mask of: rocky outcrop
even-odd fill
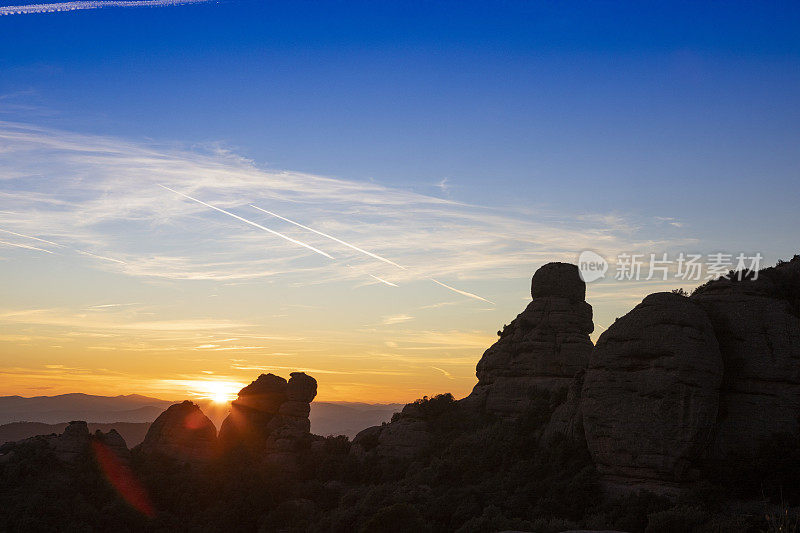
[[[164,411],[151,425],[144,440],[139,448],[144,455],[160,455],[169,457],[193,464],[201,464],[207,462],[213,458],[217,450],[217,434],[215,426],[203,413],[197,405],[187,400],[179,404],[174,404]]]
[[[700,305],[686,297],[670,293],[657,293],[647,297],[629,313],[617,321],[601,335],[591,357],[584,381],[581,404],[587,445],[599,472],[626,482],[641,480],[682,481],[691,477],[693,465],[707,448],[713,436],[723,371],[722,359],[711,322]]]
[[[585,286],[575,265],[563,263],[549,263],[537,270],[532,279],[531,289],[532,301],[523,312],[500,332],[500,339],[486,351],[477,366],[478,383],[470,395],[458,402],[458,407],[472,413],[477,410],[512,420],[525,413],[534,401],[541,400],[543,392],[552,400],[567,397],[566,404],[557,408],[555,421],[546,429],[548,436],[566,432],[574,438],[581,438],[581,422],[578,410],[581,372],[585,369],[593,346],[588,336],[593,330],[591,306],[585,302]],[[390,423],[365,429],[356,436],[353,442],[353,452],[358,455],[371,454],[386,457],[413,457],[427,448],[432,440],[428,425],[417,403],[411,403],[395,415]]]
[[[230,415],[224,421],[220,430],[220,443],[225,449],[242,448],[254,453],[263,454],[266,460],[283,467],[291,468],[296,453],[310,437],[310,423],[309,419],[310,405],[317,393],[317,383],[314,378],[301,372],[292,372],[288,381],[281,377],[271,374],[264,374],[239,392],[238,398],[232,402]]]
[[[725,370],[720,392],[720,405],[715,439],[711,452],[712,460],[747,459],[755,454],[760,446],[774,435],[782,433],[798,435],[800,428],[800,255],[791,260],[759,272],[757,279],[732,280],[720,279],[698,289],[690,298],[704,309],[710,318],[720,349]]]
[[[581,280],[577,266],[565,263],[549,263],[537,270],[532,279],[532,301],[523,312],[500,332],[500,339],[484,353],[477,366],[478,383],[471,394],[461,402],[466,406],[482,409],[499,416],[512,418],[520,415],[529,407],[531,398],[535,389],[543,389],[551,393],[558,393],[568,389],[577,373],[586,367],[593,347],[588,335],[593,331],[592,308],[585,300],[585,283]]]
[[[270,425],[277,416],[281,405],[287,401],[286,387],[287,383],[286,379],[272,374],[262,374],[254,381],[239,392],[237,399],[231,403],[231,412],[222,423],[219,436],[221,445],[225,448],[242,447],[263,451],[271,429]]]
[[[400,413],[396,413],[391,423],[381,425],[368,428],[357,434],[353,441],[353,450],[356,455],[363,455],[367,453],[373,453],[381,457],[389,457],[412,458],[427,448],[430,443],[430,433],[426,422],[416,403],[406,404]]]
[[[560,437],[565,437],[572,442],[581,443],[585,441],[581,407],[582,391],[585,375],[585,371],[581,369],[575,377],[569,387],[565,401],[556,407],[543,430],[542,443],[546,445]]]
[[[49,445],[53,450],[58,458],[67,462],[73,462],[77,460],[82,456],[86,456],[90,443],[90,435],[86,421],[72,421],[65,429],[63,433],[59,436],[49,439]]]
[[[62,434],[39,435],[15,442],[9,442],[0,447],[0,462],[9,461],[14,455],[17,447],[29,445],[42,446],[51,451],[57,459],[66,463],[75,463],[88,460],[93,456],[97,459],[97,448],[101,446],[107,455],[113,457],[115,461],[128,463],[130,456],[130,452],[123,437],[114,428],[106,433],[98,430],[92,435],[88,429],[88,424],[84,421],[71,421],[67,426]]]
[[[694,466],[700,463],[749,463],[759,458],[759,448],[782,435],[800,436],[800,255],[754,274],[750,272],[712,281],[698,288],[689,298],[668,292],[648,296],[643,302],[600,336],[587,370],[580,403],[587,444],[599,471],[605,474],[609,485],[641,486],[663,492],[697,476]]]
[[[114,429],[104,433],[98,429],[92,436],[93,442],[102,446],[120,460],[127,462],[131,459],[131,454],[123,437]]]

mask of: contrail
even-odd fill
[[[394,283],[388,281],[377,276],[373,275],[369,273],[366,273],[366,275],[380,282],[393,287],[398,287],[398,285]],[[351,265],[346,263],[346,267],[353,269],[355,268]]]
[[[398,287],[398,285],[371,274],[367,273],[367,275],[376,280],[390,286],[394,287]]]
[[[450,373],[443,369],[438,367],[432,366],[430,367],[443,373],[445,377],[446,377],[449,379],[454,379]]]
[[[159,186],[172,192],[198,203],[230,216],[257,228],[280,237],[288,241],[301,246],[335,261],[335,258],[325,252],[273,230],[246,219],[235,214],[212,205],[192,197],[160,184]]]
[[[18,233],[0,228],[0,232],[2,232],[13,235],[42,242],[55,246],[59,247],[63,247],[65,246],[50,241],[35,237],[23,234]]]
[[[14,243],[3,241],[0,240],[0,245],[4,245],[26,249],[39,251],[51,254],[55,254],[52,251],[32,246]]]
[[[441,286],[459,294],[489,303],[493,305],[497,305],[491,301],[479,296],[475,294],[460,290],[445,284],[433,278],[427,278],[431,281]]]
[[[126,1],[118,0],[87,0],[85,1],[77,1],[41,4],[36,4],[9,6],[0,6],[0,16],[7,15],[35,14],[82,10],[90,10],[99,9],[107,7],[160,7],[199,3],[205,3],[210,0],[130,0]]]
[[[128,264],[123,261],[91,253],[86,251],[75,249],[75,251],[81,254],[104,260],[121,264]]]
[[[403,270],[409,269],[381,256],[365,250],[332,236],[304,225],[254,205],[250,204],[251,207],[307,230],[330,239],[357,251],[384,262],[392,265]],[[475,294],[460,290],[445,284],[433,278],[427,278],[441,286],[459,294],[495,305],[494,303]],[[395,285],[370,274],[367,274],[376,279],[393,286]]]
[[[42,242],[61,248],[66,248],[66,246],[50,241],[36,237],[18,233],[0,228],[0,232],[2,232],[17,236]],[[123,261],[107,257],[76,249],[73,249],[75,252],[100,259],[122,264],[128,264]],[[52,254],[55,252],[52,251],[36,247],[25,245],[10,243],[4,241],[0,241],[0,244],[5,244],[44,252]]]
[[[402,269],[406,271],[406,268],[388,259],[368,251],[362,249],[354,245],[332,236],[299,223],[257,206],[250,204],[251,207],[290,223],[307,230],[330,239],[343,245],[381,261]]]

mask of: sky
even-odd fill
[[[145,394],[170,399],[232,393],[262,372],[306,371],[319,380],[319,401],[403,402],[446,391],[464,397],[475,383],[475,363],[530,299],[530,275],[546,261],[577,262],[580,252],[591,249],[611,263],[605,278],[587,285],[596,325],[592,339],[651,292],[696,286],[703,281],[679,279],[673,262],[667,279],[613,279],[620,254],[762,255],[764,266],[800,252],[796,229],[800,223],[800,6],[795,2],[266,2],[254,0],[117,2],[75,2],[47,5],[1,0],[0,13],[0,394]]]

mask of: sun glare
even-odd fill
[[[216,381],[203,381],[201,382],[196,382],[196,387],[200,396],[204,398],[209,399],[218,404],[224,404],[236,399],[238,392],[244,385],[236,382]]]

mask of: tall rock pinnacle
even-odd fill
[[[544,389],[552,392],[568,389],[575,375],[587,366],[593,346],[589,336],[593,329],[591,306],[585,302],[585,284],[580,277],[578,268],[573,264],[555,262],[544,265],[533,275],[531,292],[533,300],[500,334],[500,339],[484,353],[477,366],[478,383],[463,403],[506,417],[515,417],[523,413],[528,406],[535,389]]]

